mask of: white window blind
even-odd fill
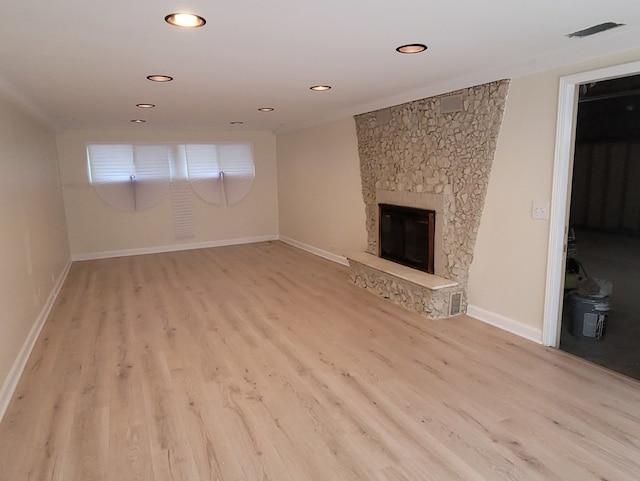
[[[211,203],[232,205],[243,199],[250,191],[255,175],[252,148],[251,144],[245,143],[237,144],[186,144],[185,149],[187,165],[188,178],[194,191],[204,200]]]
[[[106,203],[120,210],[131,211],[147,209],[157,204],[168,191],[170,178],[168,145],[156,144],[89,144],[87,147],[89,178],[97,193]]]
[[[87,147],[89,179],[99,196],[111,206],[127,211],[146,209],[160,202],[169,189],[170,182],[188,181],[194,191],[205,201],[216,204],[231,205],[240,201],[250,192],[255,175],[252,146],[250,143],[223,143],[217,144],[197,143],[189,144],[163,143],[161,144],[89,144]]]

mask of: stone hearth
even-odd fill
[[[433,319],[449,317],[451,310],[451,295],[458,293],[458,283],[450,280],[401,265],[367,253],[359,253],[349,256],[350,278],[355,284],[395,303]]]

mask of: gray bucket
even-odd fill
[[[606,325],[606,319],[611,307],[610,297],[585,297],[574,292],[568,296],[567,306],[569,309],[569,331],[576,339],[585,340],[597,341],[602,339],[605,333]]]

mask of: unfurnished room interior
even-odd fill
[[[634,2],[420,2],[414,1],[353,3],[163,1],[93,2],[3,0],[0,5],[0,231],[0,479],[33,481],[208,480],[551,481],[637,481],[640,477],[640,322],[637,300],[640,216],[640,10]]]

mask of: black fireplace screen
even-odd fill
[[[379,251],[380,257],[414,268],[433,274],[435,219],[435,211],[387,204],[379,204]]]

